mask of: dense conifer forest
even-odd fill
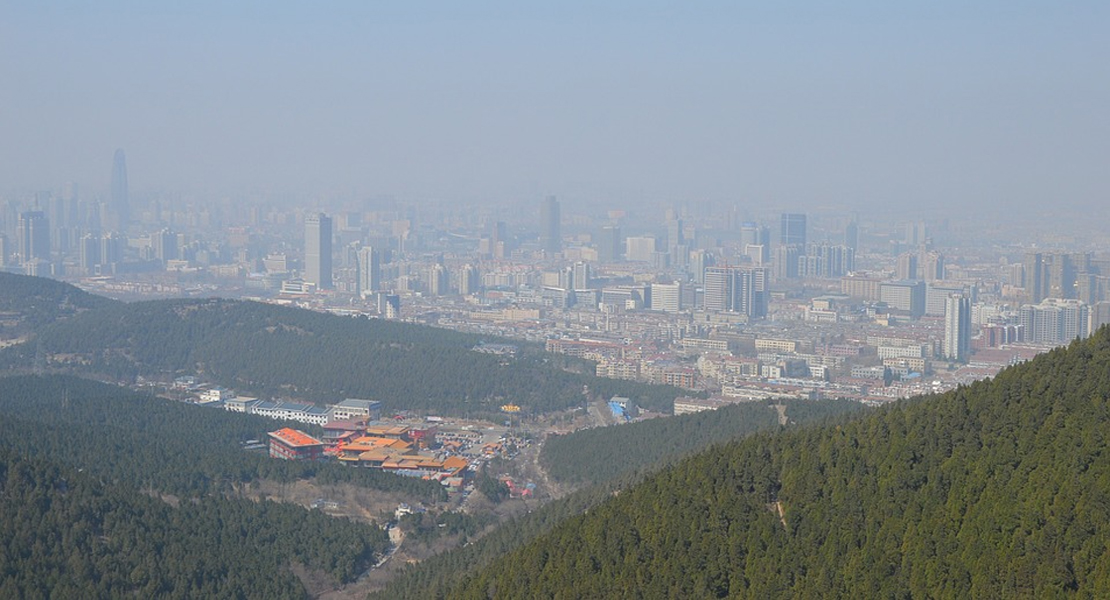
[[[37,329],[88,310],[105,308],[118,303],[107,298],[90,294],[70,285],[50,279],[0,272],[0,314],[10,318],[10,331],[3,332],[17,335],[32,332]]]
[[[406,323],[341,316],[262,303],[215,299],[150,301],[125,304],[94,296],[68,285],[43,279],[0,274],[15,286],[0,293],[15,314],[26,315],[28,331],[36,334],[30,342],[0,350],[0,370],[29,370],[70,372],[126,382],[141,376],[156,378],[197,374],[226,387],[266,397],[289,397],[319,402],[335,402],[349,396],[379,399],[390,409],[413,409],[479,417],[496,415],[503,404],[514,403],[533,413],[559,410],[582,404],[587,398],[630,397],[648,409],[669,412],[673,399],[682,393],[678,388],[595,377],[591,362],[545,353],[539,345],[522,343],[520,356],[513,359],[471,351],[483,337]]]
[[[668,462],[716,443],[727,442],[757,431],[774,429],[779,426],[779,413],[775,405],[781,406],[788,424],[804,423],[862,409],[862,404],[852,401],[830,400],[824,401],[785,400],[743,403],[714,410],[662,419],[653,419],[612,427],[587,429],[564,435],[550,435],[543,446],[541,462],[550,477],[562,482],[577,484],[595,484],[648,469],[655,469]]]
[[[997,377],[941,395],[905,401],[837,423],[755,435],[683,460],[577,516],[573,516],[453,587],[412,585],[403,597],[496,598],[544,597],[931,598],[1102,598],[1110,596],[1110,458],[1105,451],[1110,429],[1110,332],[1105,328],[1092,337],[1007,370]]]
[[[326,575],[336,584],[353,580],[389,547],[388,535],[378,527],[339,519],[292,505],[215,497],[203,498],[174,507],[124,484],[101,485],[93,476],[6,448],[0,448],[0,598],[88,599],[129,597],[303,599],[306,591],[291,569],[294,564]]]

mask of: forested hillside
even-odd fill
[[[59,320],[88,310],[108,307],[117,303],[110,299],[88,293],[68,284],[50,279],[0,272],[0,312],[8,324],[0,328],[0,334],[22,335]]]
[[[482,339],[476,336],[404,323],[339,316],[267,304],[224,300],[171,300],[109,305],[39,329],[36,342],[0,351],[0,368],[26,367],[48,356],[48,367],[127,380],[139,375],[160,376],[198,373],[222,385],[265,396],[285,396],[333,402],[346,397],[374,397],[393,409],[424,409],[472,415],[495,414],[501,405],[510,402],[535,411],[557,410],[582,403],[584,386],[599,398],[617,394],[634,398],[644,407],[664,411],[679,392],[674,388],[603,379],[573,371],[589,371],[589,363],[532,350],[513,360],[469,350]]]
[[[427,501],[444,498],[442,485],[371,469],[355,469],[331,462],[317,463],[271,459],[263,453],[242,451],[241,442],[252,439],[267,440],[266,433],[285,424],[268,419],[174,402],[137,393],[114,386],[66,376],[21,376],[0,379],[0,447],[47,457],[56,462],[77,468],[110,484],[120,484],[185,497],[196,497],[231,492],[235,486],[262,479],[283,482],[310,479],[320,484],[345,483],[383,491],[401,492]]]
[[[0,598],[213,598],[304,599],[306,590],[292,571],[293,564],[323,574],[336,584],[352,580],[388,548],[388,536],[379,528],[332,517],[291,505],[211,497],[185,503],[176,508],[125,485],[103,485],[90,476],[14,450],[0,448]]]
[[[665,463],[717,443],[731,441],[757,431],[773,430],[779,426],[779,415],[775,400],[737,404],[714,410],[662,419],[653,419],[612,427],[587,429],[564,435],[549,436],[544,444],[540,460],[549,476],[559,481],[577,484],[595,484],[636,472],[659,467]],[[788,424],[800,424],[862,409],[859,402],[838,400],[815,401],[801,400],[778,400]]]
[[[1105,328],[1092,337],[1003,372],[998,377],[939,396],[903,402],[839,424],[756,435],[680,462],[499,560],[447,595],[453,598],[587,597],[912,598],[995,598],[1110,597],[1110,456],[1105,451],[1110,429],[1110,332]]]

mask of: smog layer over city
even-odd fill
[[[1110,597],[1110,208],[1110,6],[1097,2],[592,3],[202,2],[0,3],[0,597],[471,598]]]

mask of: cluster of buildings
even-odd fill
[[[746,388],[789,380],[806,381],[807,389],[833,389],[878,375],[887,391],[917,380],[947,386],[975,369],[1000,368],[1026,350],[1064,344],[1110,321],[1110,259],[1097,242],[1071,248],[1057,240],[1034,247],[1035,239],[987,239],[983,230],[961,231],[947,221],[765,211],[759,208],[678,206],[656,215],[587,207],[582,214],[568,213],[553,195],[513,210],[447,205],[406,206],[390,203],[327,211],[284,206],[272,201],[183,203],[129,193],[123,151],[114,157],[109,194],[89,198],[74,187],[5,201],[0,212],[0,268],[74,279],[89,290],[117,296],[212,294],[243,297],[339,313],[398,319],[477,333],[546,343],[549,350],[595,360],[597,375],[664,383],[716,393],[739,389],[704,369],[721,355],[741,363]],[[227,402],[237,410],[319,424],[331,418],[317,407],[246,399]],[[795,351],[754,347],[773,339],[796,343]],[[861,347],[852,357],[821,353],[822,347]],[[904,347],[869,344],[868,338],[911,339]],[[998,230],[1016,238],[1021,232]]]
[[[209,406],[220,405],[227,411],[256,415],[270,418],[323,426],[329,422],[353,419],[376,420],[381,417],[381,402],[372,400],[360,399],[346,399],[334,405],[320,406],[315,404],[286,401],[272,401],[238,395],[218,387],[209,387],[198,393],[198,402]]]
[[[419,427],[355,418],[340,420],[330,420],[322,425],[323,437],[318,439],[302,431],[290,428],[282,428],[269,434],[269,453],[272,457],[290,460],[335,460],[349,465],[379,469],[401,475],[439,481],[450,489],[461,489],[471,462],[452,451],[452,444],[439,443],[435,426]]]

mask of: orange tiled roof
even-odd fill
[[[269,436],[291,447],[298,447],[318,445],[322,445],[323,442],[300,431],[290,428],[284,428],[277,431],[269,433]]]

